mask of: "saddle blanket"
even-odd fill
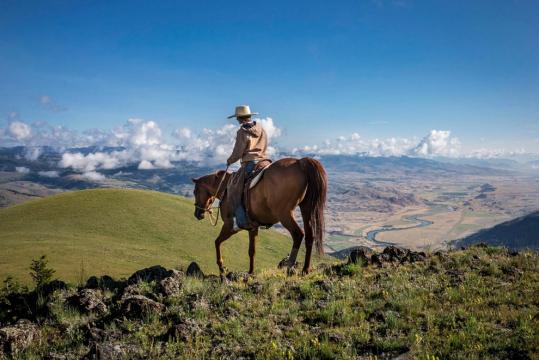
[[[252,179],[249,185],[249,189],[251,189],[255,187],[259,182],[262,178],[264,173],[273,163],[269,163],[268,165],[261,169],[257,175]]]

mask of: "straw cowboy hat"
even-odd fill
[[[247,105],[239,105],[241,106],[236,106],[235,110],[235,114],[227,117],[228,119],[236,117],[236,118],[243,117],[247,117],[253,115],[257,115],[260,113],[252,113],[249,106]]]

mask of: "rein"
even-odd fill
[[[209,215],[210,222],[212,226],[216,226],[218,222],[220,211],[221,203],[221,201],[217,207],[217,213],[215,217],[214,217],[213,213],[213,209],[212,205],[216,198],[226,177],[229,166],[228,164],[225,170],[224,174],[220,181],[216,191],[215,194],[210,197],[211,201],[209,206],[204,208],[199,206],[195,204],[195,207],[198,209],[208,213]]]

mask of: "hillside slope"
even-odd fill
[[[318,263],[311,274],[304,276],[285,276],[285,270],[268,270],[246,279],[242,274],[228,273],[226,282],[221,282],[218,276],[193,277],[187,272],[171,271],[158,267],[138,271],[127,281],[89,279],[85,286],[70,286],[57,281],[34,291],[21,289],[14,285],[0,287],[0,359],[4,358],[87,359],[437,359],[539,359],[539,307],[539,252],[511,252],[504,248],[474,246],[467,249],[426,255],[388,248],[381,254],[357,256],[358,263]]]
[[[527,248],[532,249],[539,249],[539,210],[525,216],[514,219],[497,225],[491,228],[482,230],[456,242],[457,246],[466,246],[477,243],[482,242],[492,245],[505,246],[514,250]]]
[[[46,254],[59,277],[75,282],[89,274],[107,274],[115,276],[125,276],[140,268],[156,264],[172,267],[186,264],[191,261],[197,261],[205,272],[216,272],[214,242],[221,226],[213,227],[206,221],[199,221],[194,218],[192,201],[182,197],[151,191],[111,189],[97,189],[65,193],[0,210],[0,280],[9,274],[24,281],[28,280],[28,265],[33,258]],[[260,231],[260,239],[257,245],[256,268],[260,269],[274,266],[290,251],[291,240],[273,231]],[[248,266],[248,247],[247,232],[242,232],[223,244],[225,265],[236,270],[246,270]]]

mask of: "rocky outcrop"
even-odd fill
[[[37,325],[34,324],[27,320],[21,319],[14,325],[0,328],[0,350],[7,354],[14,354],[25,349],[38,339],[40,335],[40,331]]]

